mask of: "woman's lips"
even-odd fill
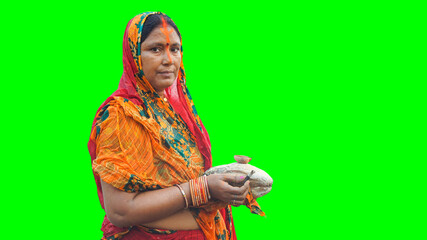
[[[167,76],[168,77],[173,75],[173,72],[159,72],[158,74],[162,76]]]

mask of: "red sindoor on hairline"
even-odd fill
[[[172,62],[172,59],[170,53],[170,41],[169,34],[173,32],[173,29],[171,29],[168,33],[167,28],[167,23],[163,17],[162,18],[162,24],[163,22],[161,30],[166,37],[166,42],[167,42],[166,46],[166,50],[168,55],[169,61]]]

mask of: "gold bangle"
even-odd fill
[[[185,208],[186,210],[189,206],[189,204],[185,193],[181,186],[178,184],[177,184],[174,186],[178,187],[182,194],[184,198],[186,206]]]
[[[195,206],[195,201],[194,192],[194,188],[193,190],[194,186],[193,187],[194,183],[194,180],[191,180],[189,181],[190,193],[192,201],[192,205]]]
[[[205,188],[207,194],[208,202],[211,198],[209,190],[209,187],[207,179],[207,176],[204,176],[204,182],[205,186],[206,190]]]
[[[195,202],[193,202],[193,206],[198,207],[200,202],[199,192],[198,179],[196,178],[197,179],[193,179],[193,188],[195,200]]]

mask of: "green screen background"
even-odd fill
[[[274,180],[272,192],[257,200],[268,217],[253,216],[246,207],[233,208],[238,239],[425,239],[425,151],[425,116],[425,56],[424,52],[425,14],[422,7],[408,1],[404,4],[381,2],[312,2],[284,3],[280,1],[237,2],[229,1],[203,2],[158,1],[110,2],[98,1],[36,2],[1,3],[2,101],[3,148],[2,155],[2,238],[69,239],[101,239],[100,229],[104,213],[99,204],[87,147],[92,121],[98,107],[117,87],[122,71],[122,38],[128,20],[143,11],[163,11],[174,20],[182,34],[187,82],[199,114],[211,137],[214,165],[231,163],[235,154],[251,156],[253,164],[269,173]]]

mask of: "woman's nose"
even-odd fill
[[[172,58],[170,54],[169,48],[166,48],[166,50],[163,55],[163,61],[162,63],[166,65],[172,64],[173,62]]]

